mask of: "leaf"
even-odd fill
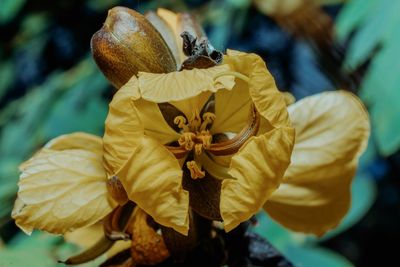
[[[7,92],[8,88],[12,84],[13,80],[14,71],[13,70],[14,65],[10,62],[5,62],[0,64],[0,101]]]
[[[25,3],[25,0],[1,0],[0,3],[1,8],[0,9],[0,26],[1,24],[5,24],[7,23],[14,18],[17,13],[18,13]]]
[[[346,65],[353,69],[371,58],[371,62],[360,89],[360,95],[367,105],[371,113],[372,127],[378,150],[382,155],[387,156],[392,154],[400,148],[400,135],[396,134],[400,131],[400,107],[398,104],[400,100],[400,77],[397,72],[400,67],[400,62],[394,59],[398,53],[398,47],[400,47],[400,34],[398,10],[400,9],[400,1],[382,0],[384,1],[372,0],[365,1],[355,0],[345,6],[339,17],[337,26],[339,35],[342,39],[348,36],[353,30],[357,29],[355,34],[350,43],[350,47],[346,57]]]
[[[58,264],[56,260],[68,258],[81,250],[72,244],[64,243],[62,237],[48,234],[42,232],[36,231],[30,236],[20,233],[15,236],[7,245],[5,249],[0,249],[0,267],[6,266],[53,267],[65,267],[65,264]],[[93,267],[98,266],[106,259],[105,255],[93,261],[85,264],[79,265],[81,267]]]

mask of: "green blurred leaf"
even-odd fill
[[[12,83],[13,81],[14,71],[14,67],[12,63],[10,62],[5,62],[0,64],[0,101],[7,91],[9,87]]]
[[[25,2],[25,0],[0,0],[0,24],[4,24],[8,22],[14,18],[15,16],[23,6]]]
[[[345,6],[339,17],[337,26],[339,35],[342,39],[348,37],[350,33],[356,30],[355,34],[351,41],[349,50],[346,56],[346,66],[351,69],[355,69],[371,58],[371,63],[361,86],[360,95],[367,105],[371,115],[372,127],[378,150],[382,155],[387,156],[397,151],[400,147],[400,123],[400,105],[398,104],[400,100],[400,75],[397,73],[400,68],[400,62],[394,59],[398,56],[398,49],[400,46],[400,16],[398,16],[398,10],[400,10],[400,1],[382,0],[370,0],[366,1],[354,0]]]
[[[279,250],[283,249],[289,245],[294,244],[296,241],[294,235],[289,231],[278,224],[269,218],[265,212],[259,212],[256,217],[258,222],[257,226],[251,226],[251,231],[255,232],[266,239],[272,244]]]
[[[299,267],[313,267],[317,266],[330,267],[351,267],[353,266],[347,259],[340,255],[332,251],[326,249],[314,247],[308,247],[290,246],[281,252],[296,266]]]
[[[75,246],[64,242],[62,237],[49,234],[44,232],[34,231],[31,236],[21,233],[17,234],[7,245],[6,249],[0,249],[0,267],[12,266],[19,267],[33,266],[34,267],[61,267],[66,265],[57,263],[58,260],[64,260],[72,255],[78,253],[79,249]],[[86,264],[78,265],[81,267],[92,267],[99,266],[105,259],[105,257],[98,257],[100,258]]]

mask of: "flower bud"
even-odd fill
[[[109,12],[106,20],[102,28],[93,35],[91,41],[91,48],[93,56],[98,66],[110,82],[117,88],[119,88],[140,71],[156,73],[165,73],[173,71],[177,69],[175,60],[170,50],[160,34],[147,20],[145,17],[133,10],[123,7],[113,7]]]

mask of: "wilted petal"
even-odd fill
[[[285,171],[290,161],[290,156],[292,149],[293,139],[291,135],[295,133],[292,128],[277,128],[263,135],[251,138],[239,151],[232,159],[229,174],[235,179],[225,179],[222,183],[220,209],[226,231],[230,231],[242,222],[248,219],[260,209],[272,193],[276,190]]]
[[[167,149],[151,138],[143,136],[137,144],[135,151],[126,163],[117,174],[128,194],[130,200],[134,201],[142,209],[151,216],[157,222],[165,226],[170,227],[183,234],[187,235],[189,224],[188,218],[189,200],[189,193],[182,188],[182,171],[178,161]]]
[[[18,196],[12,214],[18,226],[29,234],[34,228],[58,234],[94,224],[112,211],[116,204],[108,196],[106,185],[106,175],[102,163],[102,154],[80,149],[74,149],[57,151],[48,149],[44,149],[23,165],[22,173],[20,177]]]
[[[283,225],[293,230],[320,235],[333,228],[339,223],[348,210],[350,203],[350,184],[356,170],[358,158],[366,146],[370,128],[367,112],[361,103],[353,94],[341,91],[323,93],[306,98],[289,107],[290,116],[296,130],[296,142],[292,156],[292,162],[285,174],[282,186],[273,194],[264,207],[267,212],[276,220]]]
[[[250,138],[232,158],[228,173],[235,179],[226,179],[222,181],[221,204],[221,215],[224,221],[225,230],[230,231],[240,223],[248,219],[261,208],[270,195],[278,188],[282,177],[290,162],[290,158],[294,142],[294,130],[290,125],[285,102],[283,97],[276,87],[274,80],[266,68],[264,61],[258,56],[254,54],[247,54],[235,51],[229,51],[225,61],[230,65],[232,69],[248,77],[248,90],[251,98],[261,118],[272,124],[271,130],[258,136]]]

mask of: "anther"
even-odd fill
[[[185,132],[189,132],[190,131],[188,126],[186,124],[187,121],[185,117],[183,116],[178,116],[174,118],[174,124],[175,124],[181,129]]]
[[[206,130],[207,126],[212,123],[215,119],[216,118],[215,114],[210,112],[205,112],[207,113],[204,113],[202,117],[203,121],[202,125],[201,123],[200,131],[202,131]]]
[[[196,179],[203,178],[205,176],[205,172],[203,171],[201,171],[201,167],[198,166],[196,162],[197,161],[190,161],[186,163],[187,168],[189,169],[190,173],[192,179]]]

